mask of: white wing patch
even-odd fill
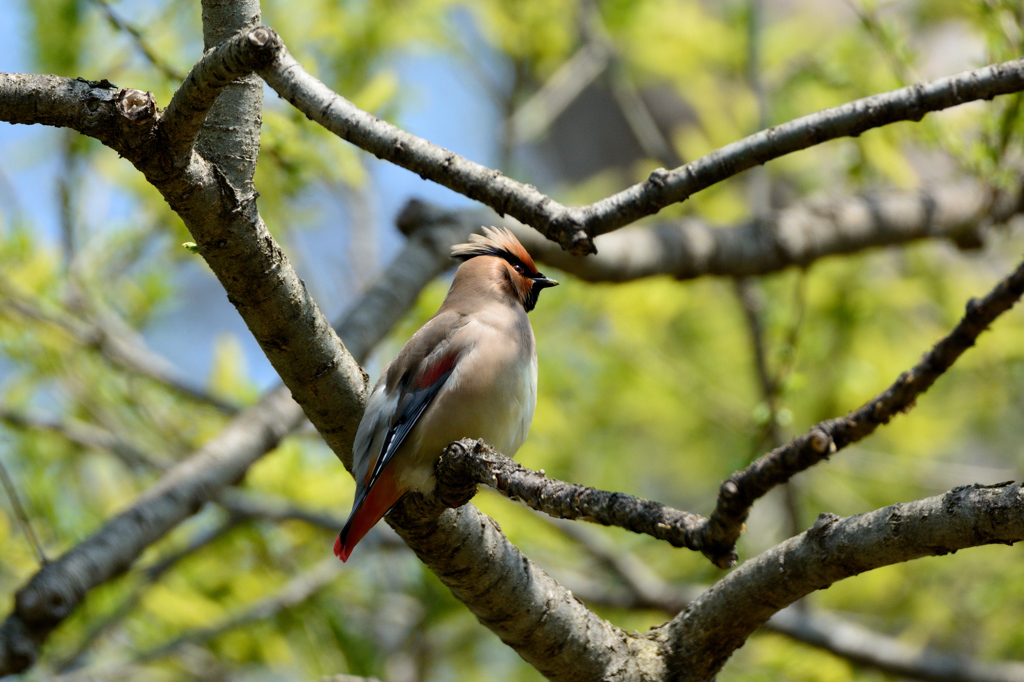
[[[383,446],[384,438],[390,425],[390,420],[397,407],[399,394],[396,390],[392,396],[386,393],[385,372],[372,391],[353,443],[353,472],[358,491],[364,487],[367,474],[372,467]]]

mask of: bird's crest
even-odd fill
[[[532,258],[511,231],[505,228],[483,227],[484,235],[474,234],[470,235],[470,243],[459,244],[452,247],[452,257],[460,260],[465,261],[477,256],[492,256],[504,259],[514,264],[521,263],[530,275],[538,275],[538,270]]]

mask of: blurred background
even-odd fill
[[[1022,55],[1024,8],[1009,0],[483,0],[269,1],[262,14],[306,68],[354,103],[412,132],[573,204],[588,203],[772,124],[872,94]],[[78,543],[278,380],[201,258],[180,247],[191,237],[153,188],[112,151],[71,131],[0,124],[0,457],[25,514],[6,495],[0,503],[0,603],[7,604],[40,564],[24,520],[51,559]],[[709,514],[721,480],[779,442],[870,400],[954,326],[968,298],[985,294],[1024,254],[1024,226],[1015,218],[1005,225],[983,225],[977,243],[934,241],[831,258],[754,280],[653,278],[624,284],[586,284],[563,274],[532,315],[541,360],[537,419],[517,459],[554,477],[654,499],[680,509]],[[541,676],[481,626],[384,526],[343,568],[331,558],[332,529],[349,511],[354,483],[311,428],[290,437],[251,469],[239,491],[281,512],[243,517],[211,504],[152,548],[129,574],[97,590],[53,636],[27,681],[103,670],[103,679],[305,680],[343,671],[388,680],[538,680]],[[848,515],[943,492],[957,485],[1019,479],[1024,455],[1024,314],[1004,315],[912,411],[755,506],[739,555],[747,558],[808,527],[821,511]],[[261,213],[326,315],[335,320],[402,247],[395,216],[411,197],[457,208],[471,201],[364,154],[310,123],[267,90],[257,182]],[[906,192],[967,182],[1019,192],[1022,120],[1020,94],[968,105],[803,151],[726,181],[660,213],[658,221],[694,217],[725,227],[805,201],[878,190]],[[809,597],[808,607],[833,613],[906,643],[991,660],[1024,659],[1024,575],[1020,548],[979,548],[875,571]],[[151,91],[163,107],[202,50],[199,4],[182,0],[0,0],[0,70],[78,76]],[[615,625],[642,632],[669,616],[622,605],[625,578],[607,555],[638,562],[682,592],[708,585],[722,575],[701,556],[617,529],[564,527],[485,490],[474,500],[524,552]],[[759,634],[733,656],[719,679],[827,681],[892,679],[776,633]],[[448,281],[436,281],[366,366],[373,377],[441,302]],[[147,350],[163,378],[111,361],[96,341],[99,332]]]

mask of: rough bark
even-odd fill
[[[708,590],[666,626],[651,633],[665,648],[671,680],[710,680],[751,633],[778,612],[801,597],[843,579],[885,566],[927,556],[938,556],[981,544],[1011,544],[1024,540],[1024,493],[1020,485],[1001,484],[990,486],[975,485],[956,488],[943,495],[907,503],[843,519],[823,513],[811,529],[747,561]]]
[[[444,505],[455,508],[466,504],[475,493],[477,484],[488,485],[504,495],[555,518],[584,520],[605,525],[611,525],[666,541],[676,547],[686,547],[692,550],[701,550],[707,519],[695,514],[675,509],[621,492],[610,492],[549,478],[544,473],[530,470],[479,440],[465,439],[449,446],[442,455],[436,467],[437,484],[433,493]]]
[[[304,414],[285,386],[278,386],[265,394],[258,404],[235,416],[217,436],[173,468],[158,483],[124,511],[109,520],[89,538],[65,552],[61,557],[43,567],[18,593],[15,609],[0,627],[0,675],[23,671],[37,660],[41,648],[52,631],[81,603],[90,590],[123,573],[147,548],[210,500],[217,499],[223,488],[241,479],[251,464],[274,448],[282,438],[305,422]],[[421,289],[450,263],[449,246],[466,238],[462,225],[437,225],[414,233],[397,257],[339,323],[340,333],[360,362],[411,305]]]

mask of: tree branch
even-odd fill
[[[757,220],[726,226],[714,226],[697,219],[626,228],[597,238],[598,254],[583,258],[572,256],[515,219],[499,216],[490,209],[447,209],[413,198],[403,210],[429,224],[436,213],[469,224],[495,225],[511,229],[535,259],[591,282],[621,282],[665,274],[683,280],[709,275],[740,277],[768,274],[795,265],[804,267],[821,258],[926,239],[948,239],[968,249],[979,245],[986,228],[1003,223],[1024,210],[1024,194],[997,194],[975,183],[960,183],[907,192],[890,191],[849,198],[824,198],[804,202]]]
[[[1024,212],[1024,193],[998,194],[974,182],[966,182],[907,191],[884,191],[856,197],[836,197],[808,200],[758,219],[734,225],[717,226],[692,218],[647,226],[633,225],[595,239],[598,254],[584,258],[574,257],[513,218],[502,218],[489,209],[461,209],[464,221],[510,228],[535,258],[589,282],[623,282],[651,276],[667,275],[682,280],[709,275],[739,277],[769,274],[793,266],[806,266],[821,258],[926,239],[948,239],[965,248],[980,246],[985,230]],[[426,217],[434,211],[450,212],[419,200],[411,200],[408,207]]]
[[[775,613],[762,628],[823,650],[861,666],[900,676],[933,682],[1024,682],[1024,664],[1013,662],[981,662],[968,656],[926,648],[916,648],[891,637],[870,630],[834,613],[799,609],[800,602]],[[614,590],[594,582],[583,586],[570,583],[574,592],[588,604],[600,604],[622,609],[654,609],[673,616],[683,611],[707,589],[696,586],[682,587],[666,583],[634,555],[617,545],[611,546],[579,524],[557,523],[556,527],[569,535],[610,568],[626,588]]]
[[[858,100],[797,119],[737,141],[673,171],[656,170],[648,180],[586,207],[567,208],[534,189],[399,129],[355,107],[305,71],[275,36],[259,49],[276,51],[276,56],[258,71],[272,88],[302,112],[335,134],[378,156],[490,206],[500,214],[508,213],[576,254],[593,253],[592,238],[655,213],[737,173],[776,158],[839,137],[856,136],[872,128],[903,120],[919,120],[929,112],[1024,89],[1024,60],[1015,60]]]
[[[178,166],[183,166],[185,158],[192,150],[196,139],[211,109],[221,93],[236,79],[251,74],[258,63],[253,60],[254,54],[247,49],[245,36],[239,35],[224,42],[203,56],[191,70],[175,93],[161,117],[161,124],[170,144],[170,153]],[[258,37],[263,34],[249,33]]]
[[[734,473],[722,484],[715,510],[709,520],[704,552],[715,564],[725,568],[736,562],[735,542],[741,533],[752,504],[771,489],[850,444],[870,435],[878,426],[888,423],[894,416],[911,408],[918,396],[928,389],[975,341],[999,315],[1010,309],[1024,293],[1024,262],[981,300],[972,298],[968,303],[965,316],[951,332],[937,343],[913,368],[901,374],[891,386],[866,404],[842,417],[821,422],[802,435],[758,459],[742,471]]]
[[[813,591],[823,589],[840,580],[885,566],[922,557],[942,555],[965,548],[989,544],[1011,544],[1024,540],[1024,492],[1019,485],[1004,483],[991,486],[977,485],[958,487],[941,496],[893,506],[845,519],[823,513],[809,531],[790,539],[739,566],[664,627],[650,633],[665,649],[669,668],[680,672],[678,680],[705,680],[713,677],[732,653],[761,625],[783,608]]]
[[[483,484],[493,488],[510,499],[517,500],[536,510],[560,519],[578,519],[618,527],[666,541],[674,546],[702,550],[703,528],[707,520],[695,514],[676,510],[657,503],[619,492],[609,492],[548,478],[543,471],[537,472],[527,469],[480,440],[465,439],[447,446],[436,466],[436,486],[434,494],[444,505],[454,508],[468,503],[475,493],[477,484]]]
[[[662,679],[666,672],[657,649],[646,638],[632,636],[597,616],[508,541],[496,523],[471,504],[447,510],[439,501],[411,493],[402,499],[385,519],[420,558],[470,611],[487,627],[548,679],[579,682],[598,679]]]
[[[489,205],[500,213],[513,215],[572,252],[581,254],[593,251],[592,237],[604,234],[684,199],[696,192],[744,170],[789,153],[844,136],[857,135],[871,128],[902,120],[918,120],[928,112],[1024,89],[1024,60],[1011,61],[866,98],[794,120],[740,140],[673,171],[658,170],[646,181],[587,207],[567,208],[534,189],[392,126],[355,107],[304,71],[271,29],[258,27],[228,40],[204,57],[186,80],[166,113],[166,126],[176,144],[183,144],[196,121],[201,119],[211,93],[218,91],[226,78],[244,76],[255,68],[278,93],[314,120],[341,137],[378,156]],[[32,112],[21,115],[33,122],[48,122]],[[4,102],[3,84],[0,80],[0,103]],[[192,101],[191,91],[205,92]]]
[[[128,35],[137,48],[150,63],[168,79],[174,81],[181,81],[184,77],[182,73],[160,57],[144,38],[140,29],[117,14],[106,0],[92,0],[101,10],[112,26]]]
[[[90,537],[39,572],[18,593],[14,611],[0,626],[0,676],[23,671],[34,663],[46,638],[78,605],[90,590],[121,574],[136,560],[140,553],[218,494],[221,489],[241,479],[250,465],[275,447],[282,438],[306,421],[300,408],[290,397],[288,389],[281,385],[265,394],[257,404],[234,417],[218,435],[163,476],[160,481],[123,512],[110,519]],[[439,223],[434,227],[413,233],[400,253],[339,324],[340,333],[360,361],[408,308],[420,290],[450,263],[449,246],[466,238],[461,224]]]
[[[587,40],[569,59],[564,62],[540,88],[516,109],[510,118],[509,125],[515,142],[524,144],[536,141],[549,129],[551,125],[594,80],[607,69],[611,56],[609,45]]]
[[[595,252],[592,238],[628,224],[747,169],[779,157],[839,137],[856,136],[872,128],[903,120],[919,120],[927,113],[1024,89],[1024,60],[1011,61],[858,100],[797,119],[737,141],[673,171],[658,169],[648,180],[586,207],[567,208],[534,189],[390,125],[353,105],[304,70],[273,30],[262,26],[232,38],[207,55],[193,71],[193,75],[207,66],[226,69],[216,79],[245,75],[254,67],[270,86],[303,113],[332,132],[383,159],[403,167],[531,225],[569,251],[580,255]]]
[[[110,363],[150,379],[179,394],[202,403],[206,403],[227,414],[233,414],[239,411],[237,407],[187,382],[181,378],[172,363],[149,348],[143,338],[113,316],[105,316],[103,320],[86,321],[67,311],[48,312],[15,290],[14,286],[0,275],[0,307],[8,307],[24,317],[58,327],[83,346],[94,348]]]

